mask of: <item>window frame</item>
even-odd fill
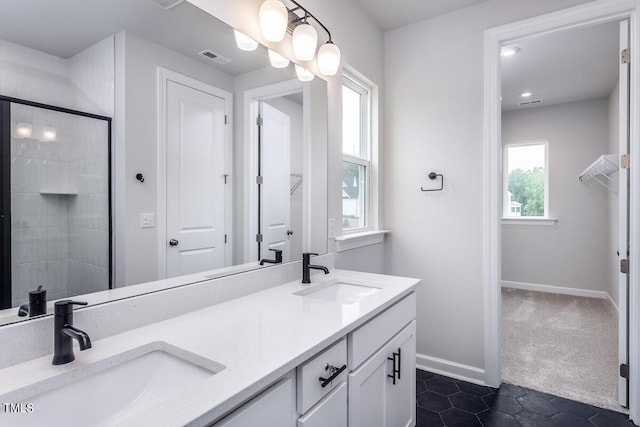
[[[503,149],[503,193],[502,212],[503,220],[518,221],[528,221],[551,220],[549,213],[549,175],[550,171],[549,162],[549,142],[545,140],[538,140],[534,141],[529,141],[504,144]],[[543,216],[514,216],[510,215],[510,200],[508,195],[509,191],[509,185],[508,172],[509,160],[508,156],[509,148],[529,146],[544,145],[544,174],[544,212]]]
[[[344,140],[341,148],[342,154],[342,164],[347,163],[355,164],[364,168],[364,178],[363,180],[365,188],[362,195],[364,198],[364,226],[358,227],[347,228],[343,225],[341,225],[343,235],[361,233],[377,229],[372,224],[372,215],[371,211],[373,207],[371,202],[372,170],[373,164],[371,152],[373,152],[372,141],[372,94],[373,88],[368,84],[353,74],[345,71],[343,77],[342,90],[346,87],[361,95],[360,110],[361,115],[360,134],[360,156],[356,156],[344,153]],[[343,223],[344,216],[341,216],[341,224]]]

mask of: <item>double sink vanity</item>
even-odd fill
[[[299,278],[290,282],[292,266],[301,266],[299,262],[273,267],[275,276],[285,280],[225,301],[93,341],[92,348],[80,352],[75,344],[75,362],[54,366],[50,354],[0,369],[1,425],[118,425],[154,425],[287,426],[396,426],[415,425],[415,292],[420,280],[332,269],[330,274],[314,274],[309,285],[302,285]],[[175,302],[195,297],[191,287],[224,286],[225,277],[168,291]],[[87,310],[87,316],[76,316],[76,326],[91,335],[94,331],[82,324],[98,306],[77,310],[78,315]],[[244,274],[244,282],[258,279],[257,271]],[[137,305],[153,303],[140,296]],[[120,303],[115,301],[102,307]]]

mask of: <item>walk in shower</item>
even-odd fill
[[[41,286],[46,290],[48,300],[65,298],[111,288],[111,179],[110,174],[111,118],[74,110],[14,98],[0,97],[0,162],[2,166],[0,177],[0,258],[2,262],[0,266],[0,309],[19,306],[29,302],[29,292]]]

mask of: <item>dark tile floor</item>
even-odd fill
[[[476,426],[495,427],[544,427],[548,426],[575,427],[633,427],[633,423],[629,422],[627,415],[509,384],[504,384],[498,390],[457,380],[417,369],[416,399],[417,403],[417,427],[472,427]]]

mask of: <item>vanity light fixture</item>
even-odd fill
[[[291,31],[294,56],[301,61],[309,61],[313,59],[317,51],[318,68],[323,75],[332,76],[336,74],[339,68],[341,59],[340,49],[334,44],[330,31],[311,13],[295,0],[286,0],[295,6],[291,8],[286,7],[281,0],[265,0],[260,7],[260,23],[263,36],[268,41],[277,42],[282,41],[287,30]],[[327,41],[318,49],[318,36],[317,31],[308,21],[314,20],[327,34]]]
[[[254,40],[238,30],[234,29],[234,35],[238,48],[244,51],[255,51],[258,46],[258,42]]]
[[[305,82],[311,81],[313,80],[315,76],[312,72],[305,68],[297,64],[295,64],[295,66],[296,74],[299,80]]]
[[[32,135],[33,128],[32,124],[24,122],[19,122],[16,126],[16,137],[19,138],[30,138]]]
[[[268,54],[270,62],[271,65],[275,68],[285,68],[289,65],[290,61],[285,57],[275,52],[270,49],[268,49]]]
[[[307,18],[305,16],[304,22],[296,26],[292,35],[292,41],[293,51],[296,58],[301,61],[307,61],[312,60],[316,52],[318,39],[316,29],[306,22]]]
[[[518,47],[514,46],[505,46],[501,48],[501,56],[504,57],[509,57],[513,56],[519,52],[520,50]]]
[[[528,91],[523,91],[525,92],[521,92],[520,95],[521,98],[530,98],[528,97],[532,96],[532,92]]]
[[[260,24],[263,36],[267,41],[276,42],[283,40],[287,29],[288,19],[288,10],[282,2],[278,0],[265,0],[261,5],[259,14],[260,18]]]
[[[40,141],[45,142],[51,142],[55,141],[57,136],[57,132],[55,128],[48,126],[44,126],[42,132],[42,136],[40,140]]]

